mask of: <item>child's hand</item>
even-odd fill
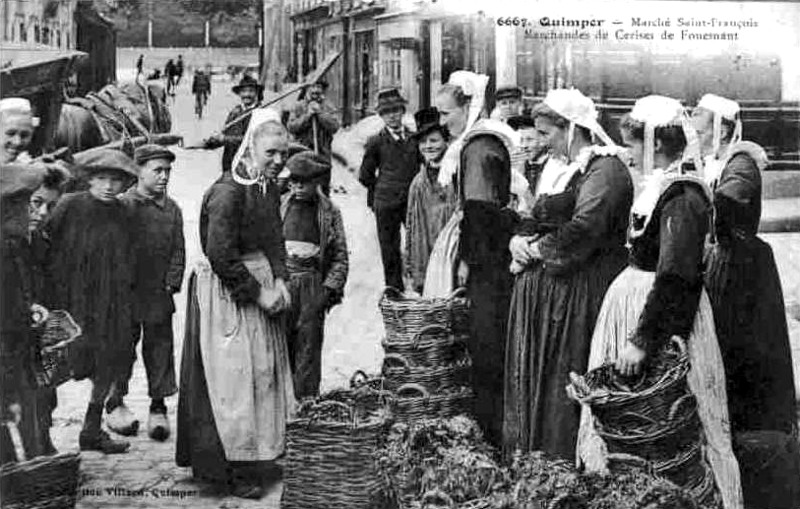
[[[32,304],[30,308],[31,313],[31,317],[34,327],[40,326],[46,322],[49,316],[49,312],[48,309],[41,305],[37,304]]]

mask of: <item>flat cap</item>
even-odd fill
[[[289,171],[290,179],[304,181],[310,181],[329,176],[331,169],[331,163],[323,156],[310,151],[304,151],[291,156],[287,161],[285,167]]]
[[[505,98],[515,98],[520,99],[522,96],[522,91],[520,87],[513,85],[507,85],[498,87],[495,93],[495,99],[497,100]]]
[[[122,172],[133,178],[138,178],[139,172],[132,159],[120,150],[109,148],[97,148],[99,149],[89,150],[79,153],[75,157],[75,163],[82,172],[86,175],[100,171],[107,170]]]
[[[135,149],[134,154],[134,160],[136,164],[142,164],[147,161],[155,159],[165,159],[171,162],[175,160],[176,157],[174,153],[166,148],[156,144],[145,144]]]

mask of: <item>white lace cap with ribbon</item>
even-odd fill
[[[28,99],[17,97],[10,97],[8,98],[0,99],[0,113],[16,113],[30,116],[33,127],[38,127],[40,122],[39,118],[34,116],[31,104]]]
[[[549,91],[543,103],[570,122],[568,134],[568,147],[570,147],[574,137],[574,125],[579,125],[588,129],[602,141],[605,145],[614,146],[614,142],[597,121],[598,112],[593,101],[575,88],[568,89],[555,89]]]
[[[654,132],[656,128],[671,125],[682,126],[688,142],[693,129],[687,132],[690,127],[685,110],[678,100],[664,96],[656,95],[650,95],[637,100],[630,114],[631,119],[644,124],[644,174],[650,174],[654,168],[654,153],[655,147]],[[697,140],[696,132],[693,139]]]
[[[712,137],[712,156],[719,157],[719,151],[721,143],[722,119],[726,119],[735,123],[734,132],[730,141],[731,146],[739,143],[742,139],[742,125],[740,117],[740,107],[737,102],[714,94],[705,94],[700,100],[697,105],[698,108],[702,108],[712,112],[713,116]]]

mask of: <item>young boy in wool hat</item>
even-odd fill
[[[93,384],[91,396],[79,440],[81,450],[97,450],[107,454],[127,452],[129,442],[113,440],[101,427],[103,408],[121,369],[127,365],[131,352],[130,330],[132,318],[135,261],[130,228],[130,213],[118,195],[138,177],[138,170],[131,159],[118,149],[100,149],[76,158],[79,175],[88,182],[88,190],[64,196],[53,210],[47,228],[51,241],[51,255],[48,270],[52,283],[54,309],[67,309],[82,328],[84,339],[70,350],[70,364],[74,379],[90,378]],[[112,414],[115,408],[108,407],[108,412]]]
[[[287,265],[290,275],[289,289],[291,293],[292,307],[288,314],[287,339],[296,395],[298,399],[318,395],[321,375],[321,359],[325,314],[332,307],[341,302],[348,274],[348,252],[341,212],[328,198],[325,192],[330,182],[331,166],[324,156],[307,150],[290,157],[286,164],[289,174],[289,192],[282,197],[281,212],[287,255]]]
[[[148,435],[155,440],[162,441],[168,438],[170,431],[164,398],[177,393],[174,361],[172,316],[175,310],[173,295],[181,289],[185,265],[185,244],[181,208],[166,194],[175,155],[169,150],[156,144],[146,144],[136,149],[134,159],[139,169],[138,184],[130,188],[120,199],[129,206],[132,216],[131,228],[136,254],[136,292],[131,339],[134,346],[142,338],[142,353],[148,380],[148,392],[151,402],[148,423]],[[114,431],[124,435],[135,434],[138,428],[138,422],[123,402],[136,358],[134,349],[128,365],[117,385],[109,405],[117,409],[108,416],[108,425]]]

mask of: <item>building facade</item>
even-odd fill
[[[75,49],[76,39],[76,26],[74,20],[74,14],[79,0],[3,0],[0,4],[0,19],[2,23],[2,41],[7,44],[36,45],[66,50]]]

